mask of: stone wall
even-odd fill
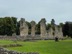
[[[54,32],[52,28],[51,27],[48,31],[48,39],[54,39],[54,35],[53,34]]]
[[[63,34],[62,29],[61,27],[57,27],[56,25],[55,30],[55,37],[62,38],[63,38]]]

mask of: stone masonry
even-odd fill
[[[46,25],[44,20],[41,20],[40,25],[41,37],[43,40],[45,38],[47,33],[46,29]]]
[[[35,35],[35,29],[36,23],[33,21],[31,21],[31,36],[34,37]]]
[[[58,25],[54,25],[54,27],[52,27],[52,24],[49,30],[47,32],[46,27],[46,22],[44,18],[42,18],[40,22],[40,38],[43,39],[54,39],[55,37],[62,38],[63,38],[63,35],[62,28],[57,26]],[[22,18],[20,21],[20,36],[27,37],[28,37],[28,33],[28,26],[25,21],[26,20]],[[31,36],[29,36],[30,37],[34,37],[35,39],[36,35],[35,34],[36,30],[35,29],[36,25],[35,21],[31,21]]]
[[[0,48],[0,54],[40,54],[36,52],[27,52],[29,53],[25,52],[18,52],[9,50],[5,48]]]
[[[53,29],[51,27],[48,32],[48,37],[49,39],[53,39],[54,37],[53,33],[54,33]]]
[[[55,26],[55,37],[62,38],[63,38],[62,28],[60,27]]]
[[[21,18],[20,23],[20,36],[27,36],[28,34],[28,26],[25,21],[25,19]]]

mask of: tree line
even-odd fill
[[[16,17],[0,17],[0,35],[5,35],[10,36],[14,33],[16,33],[16,35],[20,35],[20,22],[19,20],[18,22]],[[69,35],[67,36],[72,37],[72,22],[65,22],[65,24],[61,23],[58,25],[56,26],[61,26],[62,27],[62,31],[64,36]],[[55,20],[53,19],[52,18],[51,23],[47,23],[46,26],[47,31],[51,26],[52,24],[53,26],[55,24]],[[42,21],[39,21],[36,25],[36,34],[40,34],[40,22]],[[29,28],[29,34],[31,34],[31,22],[26,21],[27,24]],[[43,22],[46,22],[46,19],[45,18],[41,19],[45,21]],[[35,21],[34,20],[34,22],[35,22]]]

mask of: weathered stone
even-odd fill
[[[22,52],[11,51],[4,48],[0,48],[0,54],[40,54],[36,52],[26,52],[22,53]]]
[[[12,36],[16,36],[16,33],[13,33]]]
[[[59,38],[63,38],[62,26],[61,28],[60,26],[59,31]]]
[[[55,37],[62,38],[63,38],[63,34],[62,29],[63,28],[55,26]]]
[[[48,32],[48,38],[50,39],[54,39],[54,32],[52,28],[50,28]]]
[[[25,36],[25,38],[28,34],[28,26],[25,21],[25,19],[21,18],[20,23],[20,36]]]
[[[34,37],[35,35],[35,29],[36,23],[33,21],[31,21],[31,36]]]
[[[59,29],[56,25],[55,27],[55,37],[58,37],[59,35]]]
[[[40,25],[41,37],[42,38],[44,39],[46,37],[47,33],[46,28],[46,24],[44,23],[46,23],[42,18],[40,24]]]

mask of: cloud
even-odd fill
[[[19,18],[23,17],[27,19],[25,20],[32,21],[30,20],[35,20],[37,23],[41,18],[45,17],[47,20],[48,23],[52,18],[56,19],[57,22],[55,23],[58,23],[62,21],[63,22],[67,21],[68,19],[71,20],[72,20],[71,17],[72,19],[72,14],[71,16],[72,12],[72,0],[0,0],[0,16],[14,16]]]

